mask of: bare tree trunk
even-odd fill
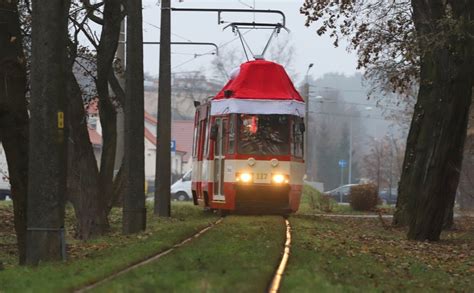
[[[127,31],[126,86],[125,119],[125,148],[127,151],[125,158],[125,165],[127,177],[126,192],[123,201],[123,233],[126,234],[136,233],[145,230],[146,226],[145,192],[144,187],[145,180],[144,167],[144,121],[143,117],[144,109],[144,93],[143,52],[142,11],[142,1],[138,0],[127,0]]]
[[[28,214],[26,264],[37,265],[40,261],[59,260],[62,255],[62,237],[64,230],[64,211],[66,184],[67,125],[66,114],[66,65],[67,20],[70,2],[62,0],[51,0],[47,1],[33,0],[32,27],[32,58],[31,87],[32,91],[31,106],[30,141],[29,157],[34,159],[29,161]]]
[[[459,179],[459,172],[462,161],[463,149],[466,133],[474,71],[474,64],[471,41],[455,39],[451,48],[441,47],[423,48],[424,54],[421,58],[421,79],[420,88],[408,139],[403,171],[399,187],[400,196],[395,217],[395,223],[408,222],[409,226],[408,238],[415,240],[438,240],[446,218],[448,208],[452,208]],[[421,0],[412,0],[415,25],[421,41],[424,36],[434,32],[445,15],[446,7],[437,1],[428,2]],[[465,1],[459,1],[453,5],[455,16],[467,12],[469,20],[472,15],[472,5]]]
[[[20,264],[25,264],[26,248],[26,215],[28,172],[28,121],[27,104],[25,95],[26,89],[26,76],[25,59],[22,44],[19,15],[17,9],[17,1],[0,0],[0,122],[0,140],[4,147],[8,164],[14,211],[14,218]]]
[[[107,211],[100,208],[98,180],[98,169],[92,146],[89,137],[87,126],[86,116],[83,104],[82,94],[76,79],[72,72],[72,60],[70,60],[70,70],[68,73],[68,95],[69,101],[68,105],[69,119],[68,162],[68,198],[72,203],[74,207],[76,218],[76,234],[78,238],[86,240],[105,233],[108,229]]]
[[[117,47],[120,34],[120,27],[123,16],[121,9],[121,1],[115,0],[105,0],[103,16],[103,25],[99,45],[97,52],[97,76],[96,85],[99,97],[100,120],[102,127],[103,144],[102,151],[99,174],[99,195],[102,199],[101,206],[103,210],[107,211],[113,196],[113,184],[115,159],[117,140],[117,126],[116,128],[117,118],[116,107],[112,102],[109,91],[109,82],[110,75],[114,74],[112,70],[112,65]]]
[[[461,210],[469,211],[467,210],[474,210],[474,105],[474,87],[472,91],[470,113],[469,117],[468,130],[467,136],[464,149],[464,158],[461,171],[461,177],[459,187],[459,194],[458,201]]]
[[[126,173],[126,168],[124,167],[125,157],[122,161],[122,164],[114,180],[112,197],[109,203],[108,210],[106,211],[110,212],[110,210],[114,207],[122,207],[123,205],[123,200],[125,195],[124,195],[126,191],[127,179],[128,177]]]

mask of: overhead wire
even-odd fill
[[[188,42],[193,42],[193,41],[187,38],[174,33],[171,33],[171,34]],[[160,30],[161,30],[161,27],[158,26],[154,24],[150,23],[146,21],[144,21],[144,23]]]
[[[193,55],[194,57],[183,62],[173,67],[172,68],[173,70],[191,62],[200,57],[210,55],[215,55],[214,50],[213,50],[200,54],[193,53],[189,53],[189,55]],[[230,40],[219,45],[218,46],[219,49],[224,47],[238,39],[240,38],[238,37],[237,37]],[[193,41],[187,38],[174,33],[170,33],[173,35],[179,38],[189,42],[193,42]],[[161,27],[151,23],[144,21],[144,23],[148,25],[161,30]],[[179,55],[185,55],[185,53],[173,53],[172,51],[172,54]],[[241,35],[244,35],[251,31],[250,30],[250,29],[245,32]]]
[[[191,59],[189,59],[171,68],[174,69],[178,68],[195,60],[199,57],[205,56],[206,55],[210,55],[215,50],[211,50],[202,54],[196,55]],[[218,46],[219,49],[224,47],[240,38],[238,37],[237,37],[225,42],[219,45]],[[248,30],[241,35],[244,35],[250,32],[250,30]]]

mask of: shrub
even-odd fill
[[[360,185],[356,185],[352,186],[350,191],[349,198],[350,205],[354,210],[359,211],[369,211],[373,210],[377,205],[379,201],[378,193],[377,188],[374,184],[362,184]]]
[[[304,196],[306,196],[307,197],[309,206],[312,212],[332,212],[334,207],[335,202],[330,198],[330,196],[322,194],[317,190],[305,184],[304,189]]]

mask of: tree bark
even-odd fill
[[[70,69],[68,73],[68,99],[69,125],[68,156],[68,198],[74,207],[76,218],[76,236],[81,239],[86,240],[105,233],[108,229],[107,211],[100,208],[98,180],[99,173],[96,160],[94,155],[87,128],[86,114],[84,108],[81,90],[72,71],[72,65],[74,61],[70,59]],[[76,48],[70,48],[72,51]]]
[[[409,226],[408,239],[438,241],[449,209],[453,206],[462,161],[464,141],[466,134],[474,70],[471,39],[450,38],[448,46],[424,47],[424,38],[436,33],[440,23],[446,16],[447,9],[442,1],[434,1],[412,0],[415,26],[422,46],[420,85],[417,102],[408,138],[404,165],[399,187],[400,196],[394,223],[408,222]],[[472,19],[472,5],[466,0],[452,4],[457,20],[461,21],[460,15],[466,13],[467,19]]]
[[[67,123],[66,102],[66,58],[67,20],[70,2],[62,0],[51,0],[47,1],[33,0],[32,26],[31,109],[30,142],[29,157],[35,159],[29,161],[28,202],[28,218],[26,264],[35,265],[42,261],[58,260],[62,258],[62,250],[64,243],[61,238],[64,233],[64,211],[66,184]]]
[[[474,108],[473,104],[474,98],[474,87],[472,91],[470,113],[468,127],[468,131],[465,144],[464,151],[464,158],[461,171],[461,175],[460,184],[458,188],[459,193],[457,200],[458,200],[460,209],[464,211],[474,211]]]
[[[0,0],[0,115],[0,139],[4,148],[8,165],[14,210],[14,218],[20,264],[24,264],[26,253],[26,209],[28,174],[28,119],[27,104],[25,95],[26,89],[26,64],[23,50],[19,16],[17,9],[17,1]]]
[[[126,190],[123,201],[123,234],[137,233],[146,229],[146,223],[145,192],[144,187],[145,180],[144,167],[144,122],[143,118],[144,108],[144,83],[143,60],[142,6],[141,0],[127,0],[127,32],[126,85],[125,118],[125,147],[127,154],[124,159],[127,177]]]
[[[99,195],[101,199],[101,209],[107,211],[113,196],[113,184],[115,159],[117,140],[117,118],[116,107],[111,99],[109,91],[109,79],[111,74],[114,74],[112,70],[112,65],[117,48],[120,32],[120,27],[123,16],[121,9],[121,1],[117,0],[104,0],[103,25],[99,45],[97,52],[97,72],[96,87],[98,92],[99,100],[100,121],[102,126],[102,131],[103,143],[99,174]]]

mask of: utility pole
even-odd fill
[[[30,107],[31,113],[30,124],[29,173],[27,211],[27,240],[26,263],[30,265],[36,265],[40,262],[58,260],[65,257],[64,211],[66,194],[67,146],[66,85],[65,68],[67,56],[66,49],[68,15],[70,2],[61,0],[42,1],[34,0],[33,4],[31,87],[32,98]]]
[[[352,182],[352,153],[353,135],[353,118],[354,117],[350,116],[350,128],[349,147],[349,160],[348,179],[348,184],[351,184]]]
[[[170,146],[171,138],[171,50],[171,9],[170,0],[162,0],[161,7],[160,56],[159,81],[158,109],[157,141],[156,165],[155,178],[154,213],[161,217],[170,217],[171,214],[170,207],[171,159],[171,150]]]
[[[124,109],[125,115],[125,148],[127,152],[124,163],[126,178],[126,188],[123,201],[123,234],[137,233],[146,229],[146,222],[145,194],[144,185],[145,181],[144,166],[144,93],[143,52],[142,5],[142,0],[128,0],[127,11],[127,45],[125,101]]]
[[[306,169],[305,172],[309,180],[309,172],[310,168],[308,163],[310,163],[309,161],[309,157],[308,140],[309,136],[308,134],[310,129],[309,124],[309,113],[310,93],[310,89],[308,77],[308,74],[310,70],[313,66],[315,64],[311,63],[308,66],[305,76],[305,116],[304,120],[306,128],[304,139],[304,157],[306,165]]]

